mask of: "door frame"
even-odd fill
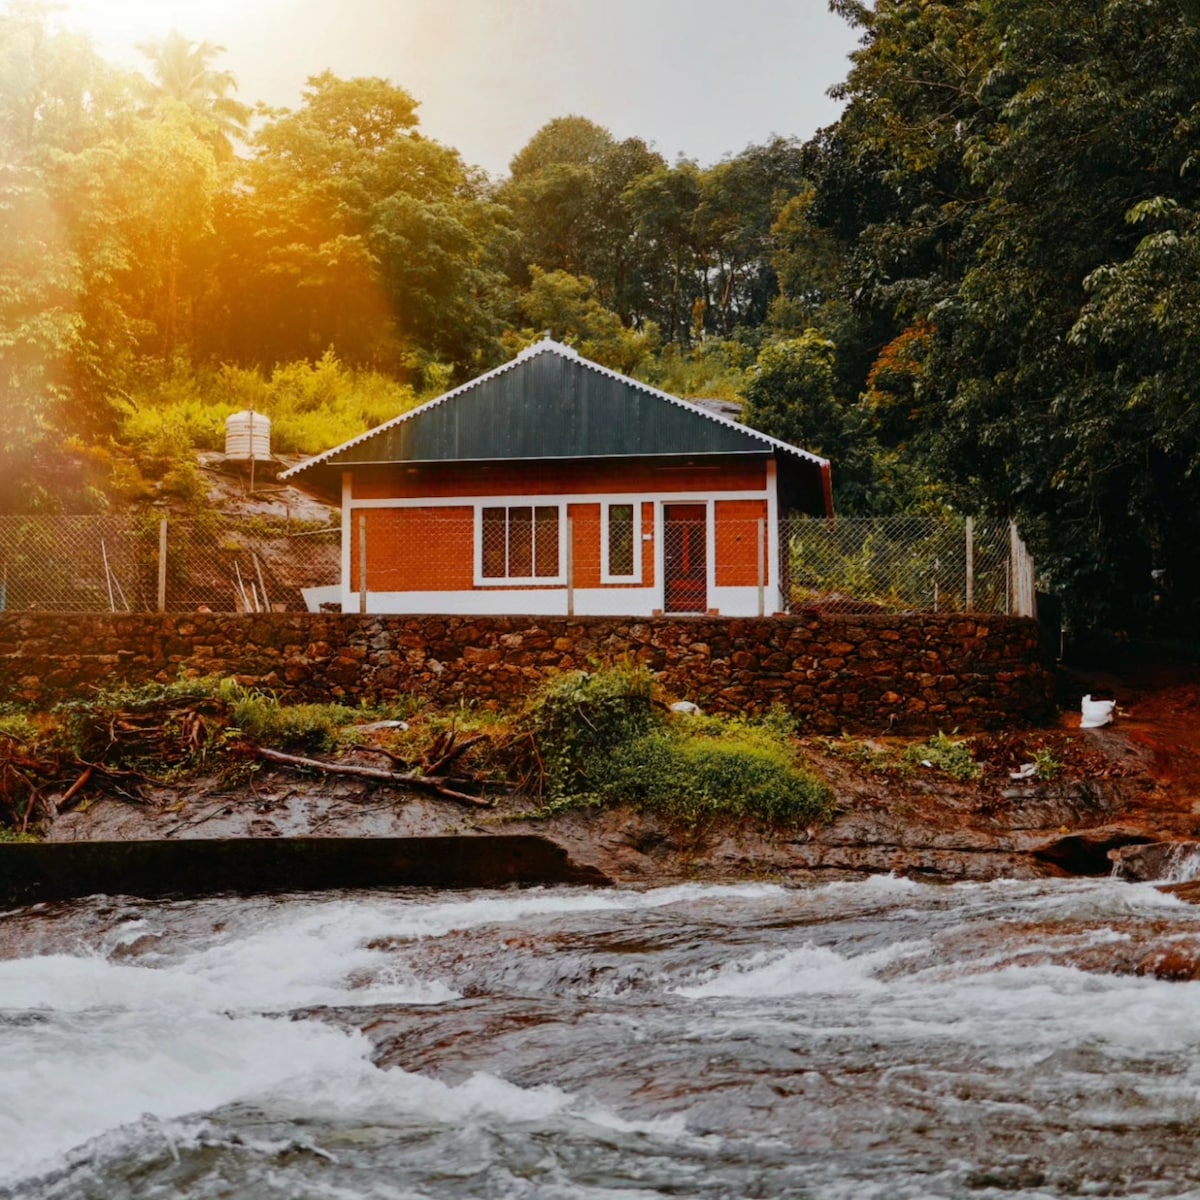
[[[711,498],[683,495],[670,498],[660,498],[655,509],[656,571],[659,607],[663,614],[671,616],[706,615],[715,585],[715,549],[714,504]],[[705,549],[705,609],[684,613],[667,612],[667,600],[666,527],[666,509],[672,506],[704,507]]]

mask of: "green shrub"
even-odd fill
[[[537,744],[547,792],[554,797],[590,793],[609,768],[605,765],[615,752],[649,733],[655,725],[652,676],[644,667],[625,665],[591,672],[573,671],[552,676],[534,697],[528,717]]]
[[[979,778],[984,768],[974,759],[969,743],[964,740],[956,741],[940,731],[926,743],[909,746],[901,757],[901,762],[911,766],[927,763],[958,781],[967,781]]]
[[[40,841],[41,839],[32,833],[20,831],[3,826],[0,826],[0,844],[11,843],[35,843]]]
[[[777,713],[770,723],[714,717],[671,717],[654,701],[652,679],[644,668],[624,666],[590,672],[573,672],[553,678],[541,691],[530,712],[532,733],[544,775],[544,791],[551,811],[575,806],[628,803],[670,817],[692,821],[715,815],[748,816],[775,822],[807,821],[828,816],[832,800],[828,788],[800,766]]]
[[[1049,747],[1042,747],[1035,752],[1034,759],[1037,777],[1045,781],[1051,781],[1063,772],[1063,763]]]

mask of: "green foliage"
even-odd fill
[[[273,697],[262,693],[248,692],[236,698],[229,713],[230,726],[225,736],[234,736],[239,733],[254,741],[277,749],[316,753],[332,751],[340,743],[342,727],[364,720],[364,711],[337,704],[281,704]]]
[[[1035,752],[1034,761],[1038,778],[1045,781],[1051,781],[1060,775],[1064,769],[1064,765],[1055,753],[1048,747],[1041,747]]]
[[[195,450],[221,450],[224,446],[226,417],[251,407],[271,420],[271,448],[278,453],[315,453],[358,435],[413,407],[419,401],[411,388],[375,372],[347,368],[328,350],[318,361],[278,365],[267,377],[256,370],[226,366],[217,371],[194,371],[178,365],[160,378],[149,377],[131,391],[129,408],[121,426],[121,436],[134,450],[141,475],[162,481],[162,491],[186,499],[198,498],[200,484],[194,469]]]
[[[28,832],[23,832],[4,826],[0,826],[0,844],[31,843],[35,843],[41,840],[35,835]]]
[[[660,353],[645,363],[638,373],[639,377],[669,394],[691,398],[709,398],[720,399],[741,404],[746,384],[746,369],[754,360],[754,351],[741,342],[708,339],[688,351],[674,345],[663,347]]]
[[[0,714],[0,738],[6,738],[22,746],[28,746],[35,742],[39,735],[38,727],[29,716],[23,713]]]
[[[553,675],[534,697],[529,710],[529,722],[537,742],[549,793],[557,797],[594,790],[595,781],[604,775],[610,756],[619,748],[648,735],[657,723],[653,707],[653,679],[645,667],[625,665],[595,672],[572,671]]]
[[[926,742],[907,747],[900,760],[910,766],[929,765],[961,783],[979,778],[983,769],[973,756],[969,742],[965,740],[955,740],[950,736],[940,732]]]
[[[1167,603],[1180,627],[1193,626],[1200,580],[1194,546],[1200,526],[1192,496],[1200,455],[1194,396],[1198,383],[1194,173],[1198,149],[1195,98],[1200,82],[1200,33],[1190,7],[1173,0],[973,0],[955,5],[883,0],[873,6],[837,0],[837,6],[864,35],[842,94],[848,103],[839,123],[810,146],[812,192],[803,220],[835,241],[839,292],[854,299],[859,321],[878,325],[875,345],[885,347],[868,381],[880,437],[891,449],[934,462],[960,508],[1015,516],[1051,584],[1064,591],[1075,622],[1137,627],[1149,614],[1150,569],[1163,569],[1171,582]]]
[[[547,272],[532,266],[530,287],[520,300],[521,311],[532,326],[522,334],[526,344],[547,333],[554,339],[575,347],[583,356],[625,374],[633,374],[658,345],[657,329],[652,322],[640,332],[626,328],[616,313],[604,307],[596,298],[594,281],[586,276],[578,278],[563,271]]]
[[[583,805],[632,804],[671,818],[692,822],[715,816],[750,817],[776,823],[791,823],[826,818],[832,799],[827,787],[800,766],[776,713],[769,722],[687,717],[672,720],[654,703],[652,679],[644,668],[625,666],[590,672],[572,672],[550,679],[530,708],[528,718],[542,764],[549,811]]]

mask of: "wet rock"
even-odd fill
[[[1109,875],[1112,870],[1111,852],[1139,844],[1153,841],[1155,836],[1137,827],[1116,825],[1099,827],[1061,835],[1032,848],[1033,857],[1041,861],[1054,864],[1071,874],[1089,876]]]
[[[1146,838],[1144,844],[1117,848],[1110,856],[1118,877],[1133,881],[1162,881],[1172,883],[1185,883],[1200,878],[1200,842],[1179,840],[1171,841],[1158,841]]]

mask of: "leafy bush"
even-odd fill
[[[573,672],[552,678],[531,707],[530,716],[550,810],[586,805],[629,803],[671,817],[692,821],[711,815],[749,816],[771,821],[804,821],[829,815],[831,796],[828,788],[801,767],[776,714],[773,724],[712,717],[671,717],[654,701],[652,679],[644,668],[623,666],[590,672]]]
[[[1049,747],[1042,747],[1035,752],[1034,759],[1037,777],[1045,781],[1052,780],[1061,774],[1064,768],[1063,763]]]
[[[170,372],[143,380],[133,394],[119,434],[133,450],[141,471],[149,477],[168,480],[173,490],[184,498],[194,482],[180,474],[196,450],[222,450],[227,416],[251,408],[272,420],[271,444],[275,452],[317,453],[375,427],[416,405],[418,399],[411,388],[376,372],[354,370],[343,366],[331,351],[315,362],[302,361],[279,365],[266,377],[256,370],[227,366],[215,371],[176,365]]]
[[[604,777],[611,754],[650,733],[654,726],[653,683],[649,672],[639,666],[620,666],[590,673],[577,670],[555,675],[537,693],[529,713],[549,794],[557,797],[588,792]]]
[[[984,768],[974,759],[969,743],[964,740],[956,741],[951,737],[940,732],[925,743],[911,746],[907,748],[902,756],[902,762],[913,766],[926,763],[959,781],[967,781],[979,778]]]
[[[28,832],[23,832],[0,825],[0,844],[9,843],[35,843],[42,840],[35,835]]]

